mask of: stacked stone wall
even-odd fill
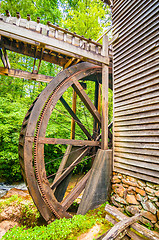
[[[150,227],[159,229],[159,185],[155,184],[128,176],[119,173],[113,172],[112,184],[111,199],[111,203],[117,207],[122,211],[127,213],[130,216],[135,215],[136,213],[143,212],[142,223]]]

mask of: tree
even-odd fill
[[[75,32],[86,37],[87,38],[91,38],[95,40],[98,38],[99,34],[101,34],[106,27],[110,25],[111,21],[106,22],[109,17],[110,20],[110,8],[106,5],[100,0],[87,0],[79,1],[73,0],[75,1],[68,1],[67,12],[66,17],[62,22],[65,28],[66,26],[70,31]],[[68,9],[70,5],[71,9]]]
[[[0,176],[7,180],[18,181],[22,178],[21,176],[18,155],[18,142],[21,125],[28,108],[41,91],[45,88],[46,83],[40,83],[26,79],[22,79],[0,76],[0,102],[1,106],[0,113]],[[12,16],[16,16],[16,11],[20,12],[22,18],[26,18],[27,14],[31,14],[31,19],[35,21],[37,17],[41,17],[41,22],[45,24],[49,21],[60,25],[88,38],[92,38],[96,39],[106,26],[109,25],[109,21],[105,26],[105,20],[108,16],[110,11],[108,7],[103,4],[100,0],[71,0],[58,2],[58,0],[7,0],[3,0],[1,3],[1,12],[5,14],[5,10],[9,10]],[[70,128],[70,119],[68,119],[59,113],[51,116],[47,131],[47,137],[58,137],[62,133],[63,138],[67,138],[70,133],[60,128],[59,123],[69,128]],[[11,65],[11,68],[23,70],[31,72],[34,60],[33,58],[7,51]],[[61,68],[50,63],[42,61],[39,73],[47,75],[54,76],[61,70]],[[61,156],[65,149],[64,145],[63,147],[56,146],[52,147],[46,145],[45,150],[46,160],[49,161],[54,157],[55,158]],[[77,103],[80,106],[78,116],[82,122],[87,122],[88,127],[93,125],[88,111],[77,99]],[[93,102],[93,84],[89,82],[87,92]],[[69,89],[65,94],[65,98],[71,107],[72,98],[71,100],[72,93]],[[53,168],[58,168],[58,161],[48,165],[48,172],[51,172]],[[62,105],[59,105],[59,109],[66,115],[67,113]],[[79,127],[77,125],[76,130],[79,135],[83,134]],[[3,66],[1,61],[0,66]]]

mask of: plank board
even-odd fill
[[[118,33],[120,37],[113,43],[114,55],[114,171],[125,174],[159,184],[159,99],[159,47],[157,43],[158,35],[158,1],[144,0],[135,1],[128,0],[120,1],[114,0],[113,11],[113,31],[114,35]]]

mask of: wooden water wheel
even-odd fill
[[[64,217],[71,217],[70,213],[67,210],[84,189],[90,173],[90,170],[84,175],[68,195],[65,198],[65,193],[73,171],[75,167],[83,161],[90,159],[93,161],[95,155],[97,151],[101,146],[101,130],[101,116],[99,112],[100,104],[101,67],[88,63],[80,63],[62,71],[53,79],[32,104],[24,119],[20,135],[19,146],[19,151],[20,161],[24,178],[28,187],[30,193],[38,209],[46,221],[48,221],[55,217],[59,218]],[[55,111],[65,115],[62,117],[71,118],[72,126],[70,123],[71,140],[65,124],[59,126],[59,128],[66,128],[65,138],[62,136],[54,138],[45,137],[51,116]],[[67,146],[64,156],[61,160],[61,164],[55,176],[54,169],[52,169],[53,174],[48,174],[46,170],[46,164],[56,160],[56,158],[46,162],[45,157],[45,146],[49,144],[54,146],[60,144]],[[86,122],[81,121],[77,115],[79,111],[71,108],[64,98],[69,95],[72,88],[74,93],[73,102],[74,107],[77,96],[79,104],[76,105],[80,112],[82,108],[86,109],[90,125],[85,126]],[[86,83],[91,81],[92,89],[94,83],[94,104],[84,89],[86,85]],[[77,134],[74,127],[75,122],[78,128]],[[62,106],[67,110],[63,114]],[[55,114],[53,118],[54,118],[55,123],[57,115]],[[53,128],[51,132],[55,132]],[[72,94],[69,98],[72,99]]]

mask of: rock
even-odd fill
[[[137,181],[134,177],[128,176],[127,179],[132,182],[136,182],[137,184]]]
[[[143,207],[146,211],[150,211],[151,213],[156,214],[157,210],[153,203],[149,201],[145,202],[141,202],[141,203]]]
[[[127,202],[122,198],[118,196],[117,196],[113,199],[116,201],[122,204],[128,205],[127,204]]]
[[[157,190],[159,190],[159,185],[156,185],[155,188]]]
[[[159,221],[159,209],[157,212],[157,217]]]
[[[146,182],[146,185],[151,188],[154,189],[156,188],[156,185],[152,183],[148,182]]]
[[[0,214],[0,222],[5,220],[10,219],[17,218],[20,214],[20,206],[16,206],[16,209],[15,206],[9,206],[5,208]]]
[[[114,190],[114,192],[118,194],[119,196],[123,198],[125,189],[122,185],[118,185]]]
[[[153,228],[153,226],[152,222],[147,219],[143,217],[139,220],[143,223],[143,224],[149,227]]]
[[[141,189],[136,187],[136,189],[135,189],[137,193],[138,193],[142,196],[146,196],[146,192],[145,191]]]
[[[156,195],[159,199],[159,191],[156,191],[155,193],[155,197]]]
[[[10,221],[4,220],[6,221],[1,222],[0,225],[0,240],[2,237],[7,231],[15,226],[19,226],[18,222]]]
[[[139,202],[143,201],[143,197],[139,194],[137,194],[136,197],[137,201],[141,201]]]
[[[124,184],[123,183],[123,187],[128,188],[129,186],[130,185]]]
[[[148,196],[143,197],[139,194],[137,194],[136,197],[137,201],[144,202],[146,202],[148,200]]]
[[[114,177],[113,175],[112,182],[113,183],[120,183],[121,182],[121,178],[120,180],[119,177],[115,175]]]
[[[155,227],[159,232],[159,224],[157,222],[155,225]]]
[[[136,213],[140,213],[140,211],[139,206],[135,206],[131,205],[133,206],[129,205],[131,206],[126,206],[125,210],[126,208],[126,212],[127,211],[133,215],[138,214]]]
[[[142,210],[142,213],[145,218],[149,219],[152,223],[156,223],[157,222],[157,218],[156,215],[155,215],[150,212]]]
[[[124,184],[136,187],[138,185],[136,184],[138,183],[134,182],[124,179],[122,179],[122,181]]]
[[[134,194],[136,189],[135,187],[131,186],[129,186],[127,190],[129,194]]]
[[[13,195],[18,195],[18,196],[23,198],[27,200],[27,199],[31,199],[31,196],[30,196],[28,191],[27,190],[23,190],[15,188],[10,189],[8,192],[7,192],[5,196],[2,197],[2,199],[5,199],[11,197]]]
[[[117,207],[120,208],[122,206],[120,204],[115,201],[115,197],[113,196],[112,195],[111,200],[112,204]]]
[[[139,186],[143,188],[144,187],[146,186],[145,182],[140,180],[137,181],[137,182]]]
[[[159,209],[159,202],[155,202],[155,203]]]
[[[117,175],[119,179],[122,179],[123,178],[122,174],[118,173],[118,175]]]
[[[149,195],[148,198],[153,202],[157,202],[159,200],[157,199],[159,198],[155,197]]]
[[[149,195],[155,196],[155,190],[149,187],[146,187],[145,190]]]
[[[125,200],[128,193],[127,189],[124,191],[123,197]]]
[[[113,190],[121,186],[123,186],[117,183],[116,184],[112,184],[112,188]]]
[[[139,205],[139,203],[136,199],[134,195],[128,195],[126,196],[126,200],[129,204],[138,205]]]

